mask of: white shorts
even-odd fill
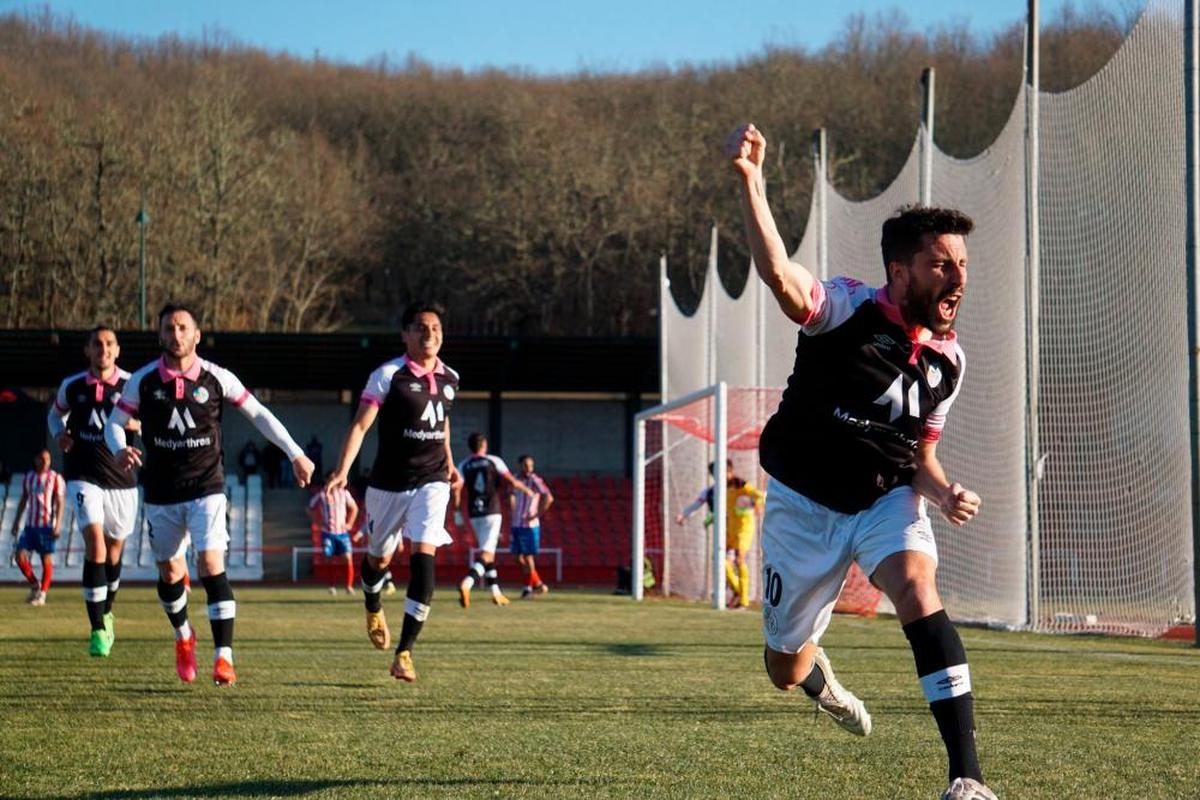
[[[446,514],[450,496],[449,483],[436,481],[404,492],[392,492],[368,487],[365,498],[368,547],[369,554],[378,558],[388,558],[399,547],[401,536],[416,544],[431,544],[436,547],[449,544],[453,541],[445,529]]]
[[[188,545],[192,544],[197,552],[227,550],[229,540],[226,515],[227,499],[225,493],[218,493],[187,501],[165,505],[144,504],[151,546],[156,561],[161,562],[184,557]]]
[[[767,492],[762,530],[763,597],[763,621],[765,644],[775,652],[796,653],[809,641],[818,642],[828,625],[851,562],[855,560],[869,578],[885,558],[900,551],[923,552],[937,562],[937,549],[923,499],[907,486],[898,487],[877,500],[871,507],[855,514],[845,514],[828,509],[771,478]]]
[[[470,517],[470,523],[475,535],[478,547],[481,551],[495,553],[499,542],[502,520],[502,514],[492,514],[480,517]]]
[[[67,483],[66,490],[69,501],[74,503],[77,526],[81,533],[90,525],[99,524],[105,537],[121,542],[131,534],[136,524],[139,498],[138,488],[106,489],[88,481],[76,480]]]

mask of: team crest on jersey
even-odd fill
[[[942,377],[942,372],[939,366],[932,362],[927,369],[927,379],[928,385],[931,389],[935,388],[941,383]]]
[[[453,400],[455,395],[454,387],[450,385],[445,385],[443,388],[443,394],[447,400]]]
[[[82,404],[83,403],[87,402],[88,399],[86,395],[77,395],[77,402]]]
[[[210,396],[208,390],[202,386],[196,386],[192,392],[192,396],[195,401],[202,404],[207,402]]]

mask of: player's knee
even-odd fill
[[[939,610],[943,607],[932,577],[921,574],[906,575],[893,589],[889,597],[892,601],[901,620],[922,618]]]
[[[788,692],[796,688],[811,669],[811,658],[805,659],[801,653],[791,654],[773,651],[768,648],[764,648],[764,665],[769,678],[774,686],[781,691]]]

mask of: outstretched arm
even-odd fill
[[[326,484],[326,492],[345,487],[350,468],[359,452],[366,433],[374,423],[378,413],[378,405],[368,402],[364,402],[359,405],[358,409],[345,438],[337,464],[332,475]]]
[[[807,269],[789,260],[784,243],[778,231],[767,200],[763,166],[766,148],[766,138],[753,124],[745,124],[732,133],[726,143],[726,155],[730,158],[741,183],[743,216],[749,245],[759,276],[772,292],[781,308],[790,319],[802,324],[810,319],[814,308],[812,296],[816,279]]]
[[[288,457],[291,462],[298,486],[303,488],[311,480],[314,466],[303,450],[292,438],[284,425],[259,401],[253,395],[247,394],[237,407],[264,437],[281,449]]]
[[[953,525],[960,526],[972,519],[978,512],[982,500],[977,494],[957,483],[950,483],[936,455],[936,441],[923,441],[919,444],[916,456],[917,471],[912,482],[913,489],[926,498],[938,508],[944,518]]]

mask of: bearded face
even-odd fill
[[[897,301],[905,321],[911,325],[920,325],[939,335],[943,335],[953,330],[964,293],[967,279],[967,258],[965,242],[962,236],[954,234],[925,234],[922,248],[913,257],[909,266],[900,265],[893,278],[899,291]]]

